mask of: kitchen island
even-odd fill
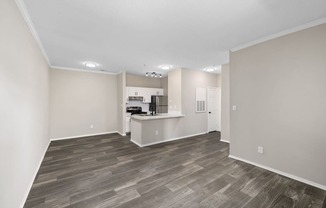
[[[141,147],[152,145],[160,143],[174,140],[178,139],[178,132],[179,130],[178,128],[180,120],[186,115],[180,114],[171,114],[165,113],[167,114],[147,115],[131,115],[131,141]]]

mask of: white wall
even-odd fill
[[[326,153],[325,149],[326,145],[326,90],[326,24],[311,28],[272,40],[235,52],[231,53],[230,66],[231,100],[231,105],[237,105],[237,111],[231,111],[231,137],[230,154],[246,160],[278,170],[299,177],[325,189],[326,189],[326,167],[325,163]],[[263,155],[257,153],[257,146],[263,146],[266,151]]]
[[[45,59],[13,0],[1,0],[0,5],[0,111],[0,207],[5,208],[15,208],[22,207],[26,199],[32,184],[49,143],[49,69]]]
[[[117,109],[117,76],[107,74],[86,72],[55,69],[50,69],[50,116],[50,135],[51,139],[55,139],[69,137],[76,137],[84,135],[96,134],[117,131],[118,126],[117,121],[118,116]],[[92,124],[94,128],[90,128]]]
[[[230,89],[229,64],[224,64],[226,65],[222,65],[221,80],[221,140],[224,141],[229,142],[230,140]]]

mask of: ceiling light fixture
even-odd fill
[[[206,67],[205,71],[210,72],[212,72],[216,70],[215,68],[211,67],[207,68]]]
[[[204,68],[204,71],[208,72],[212,72],[217,71],[221,69],[221,68],[220,64],[219,66],[215,66]]]
[[[88,62],[84,62],[84,65],[89,68],[94,68],[99,66],[100,65],[94,62],[90,62],[86,61]]]
[[[162,65],[158,67],[161,68],[163,70],[168,70],[172,68],[172,66],[170,65]]]
[[[162,74],[155,72],[146,72],[145,75],[146,77],[150,76],[153,77],[157,77],[162,78]]]

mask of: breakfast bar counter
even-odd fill
[[[132,118],[138,120],[152,120],[161,119],[176,118],[180,118],[185,116],[182,114],[175,114],[163,113],[161,114],[152,115],[150,114],[146,114],[132,115]]]
[[[173,140],[177,139],[178,132],[178,128],[180,121],[186,115],[180,114],[171,114],[165,113],[167,114],[149,115],[131,115],[131,141],[141,147],[152,145]]]

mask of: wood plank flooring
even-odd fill
[[[24,208],[50,208],[54,207],[71,208],[107,208],[111,207],[128,208],[166,208],[170,207],[177,208],[183,207],[187,208],[210,207],[236,208],[240,207],[251,208],[262,207],[266,208],[285,207],[325,207],[324,203],[326,192],[319,189],[242,162],[228,158],[229,145],[220,141],[220,134],[217,132],[144,148],[141,148],[130,142],[130,138],[114,134],[51,142],[28,197]]]

